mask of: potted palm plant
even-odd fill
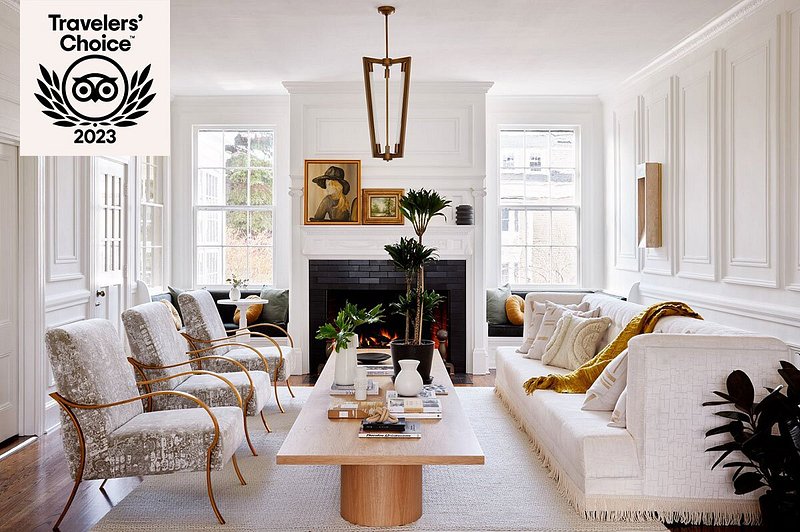
[[[439,305],[443,299],[438,293],[425,290],[425,266],[438,260],[435,248],[426,247],[423,242],[423,237],[431,220],[438,216],[444,217],[443,210],[452,203],[434,191],[422,189],[409,191],[400,199],[400,209],[404,217],[410,222],[417,239],[402,237],[398,243],[386,245],[385,249],[389,255],[396,269],[404,273],[406,290],[392,306],[393,311],[405,316],[405,333],[403,339],[394,340],[390,345],[395,375],[400,371],[399,360],[412,359],[419,361],[418,370],[426,384],[431,381],[430,372],[434,348],[434,341],[423,337],[423,323],[432,319],[435,307]]]
[[[733,405],[733,409],[714,412],[726,423],[708,431],[706,437],[721,434],[729,435],[729,441],[707,448],[707,452],[722,452],[712,467],[717,466],[734,453],[732,459],[723,464],[722,468],[735,468],[732,477],[735,494],[745,494],[764,488],[769,488],[759,498],[763,523],[769,531],[790,530],[800,522],[800,371],[787,361],[781,361],[781,368],[778,372],[787,384],[786,394],[781,393],[783,385],[773,389],[767,388],[768,395],[758,402],[754,401],[754,387],[749,377],[742,370],[735,370],[727,377],[726,392],[713,391],[722,400],[706,402],[702,406]]]

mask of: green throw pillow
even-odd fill
[[[280,324],[288,324],[289,300],[289,290],[285,289],[263,288],[260,294],[260,297],[269,301],[264,307],[261,314],[261,321],[271,323]]]
[[[488,289],[486,293],[487,307],[487,320],[490,325],[503,325],[508,323],[508,319],[505,307],[506,300],[511,296],[511,288],[509,283],[496,289]]]

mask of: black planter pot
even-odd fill
[[[434,342],[430,340],[422,340],[421,345],[406,344],[401,340],[396,340],[390,343],[390,347],[395,378],[400,371],[399,361],[408,359],[419,360],[418,371],[422,377],[425,384],[430,384],[433,380],[430,374],[431,367],[434,349]]]
[[[800,521],[800,506],[799,501],[795,498],[779,497],[770,491],[760,497],[759,500],[762,518],[762,523],[767,530],[771,532],[785,531],[794,529]]]

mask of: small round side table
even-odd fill
[[[258,304],[266,305],[269,301],[265,299],[258,299],[252,298],[250,299],[242,298],[238,300],[221,299],[217,302],[220,304],[231,305],[236,306],[240,313],[239,324],[239,331],[246,331],[248,323],[246,314],[249,307]],[[244,338],[249,338],[249,335],[241,337]]]

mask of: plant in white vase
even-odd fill
[[[238,301],[241,297],[241,289],[247,286],[248,279],[239,279],[234,272],[226,281],[226,282],[232,286],[229,292],[229,296],[230,300],[234,301]]]
[[[337,355],[336,360],[334,382],[338,385],[354,385],[357,361],[356,352],[358,345],[358,339],[355,330],[358,326],[369,323],[375,323],[383,319],[383,305],[379,304],[368,310],[361,308],[347,301],[344,307],[339,311],[334,322],[322,325],[318,330],[315,338],[319,340],[332,340]]]

